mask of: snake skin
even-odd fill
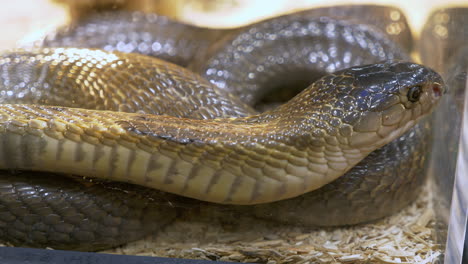
[[[94,182],[76,177],[72,178],[46,173],[17,172],[13,173],[0,170],[0,235],[3,240],[16,245],[79,250],[87,251],[103,249],[140,239],[143,234],[149,234],[162,228],[173,221],[182,209],[190,206],[189,200],[178,204],[179,197],[149,189],[125,184],[104,182]]]
[[[413,152],[411,157],[413,161],[412,160],[412,164],[421,164],[420,170],[414,171],[416,170],[406,170],[402,169],[403,171],[408,172],[408,175],[400,175],[397,170],[391,170],[391,167],[389,167],[385,170],[392,171],[391,176],[394,177],[394,181],[389,180],[387,184],[380,183],[383,189],[386,186],[392,186],[396,191],[391,193],[389,196],[391,197],[395,195],[395,194],[399,194],[398,197],[407,197],[409,200],[400,199],[394,200],[394,204],[390,199],[386,200],[388,206],[388,210],[381,208],[387,208],[387,206],[383,207],[378,203],[379,199],[373,199],[378,202],[368,203],[364,202],[364,199],[367,199],[369,197],[374,197],[380,193],[378,192],[374,192],[375,188],[375,182],[377,181],[372,180],[368,180],[367,177],[356,177],[361,173],[357,171],[365,171],[366,173],[370,173],[370,175],[380,175],[379,171],[381,171],[384,163],[380,163],[380,166],[370,167],[367,165],[366,160],[368,159],[376,161],[380,161],[385,162],[388,156],[381,157],[377,154],[373,154],[364,160],[363,159],[361,169],[357,168],[353,168],[349,173],[342,177],[342,181],[334,182],[324,187],[331,188],[331,193],[338,188],[342,189],[344,185],[347,185],[347,181],[345,179],[351,180],[348,186],[357,185],[362,186],[366,185],[373,186],[369,188],[365,188],[361,191],[357,193],[355,189],[345,189],[342,191],[338,191],[339,195],[331,195],[327,192],[323,192],[321,191],[317,192],[313,192],[290,200],[286,200],[282,202],[277,203],[284,203],[283,205],[279,204],[273,204],[270,210],[276,210],[277,206],[284,208],[284,205],[293,204],[301,199],[305,199],[307,201],[308,197],[313,197],[309,199],[312,201],[320,201],[321,197],[332,197],[330,202],[325,205],[314,205],[322,208],[325,207],[327,211],[332,212],[329,216],[329,218],[326,217],[321,220],[323,221],[317,221],[313,220],[310,215],[306,214],[301,215],[304,218],[298,220],[294,218],[290,219],[290,217],[276,216],[269,214],[265,214],[265,207],[268,211],[268,205],[259,205],[254,208],[256,214],[262,217],[272,217],[276,219],[275,220],[292,221],[290,220],[297,221],[300,223],[307,224],[330,225],[341,224],[351,224],[370,220],[381,217],[399,209],[412,199],[414,198],[414,189],[406,188],[400,188],[407,182],[421,182],[424,178],[424,174],[419,172],[426,170],[424,169],[425,158],[419,154],[425,152],[424,148],[424,144],[414,144],[415,149],[420,147],[421,152]],[[74,69],[78,73],[78,77],[81,74],[88,76],[86,71],[90,70],[90,68],[85,68],[88,66],[87,63],[79,64],[79,61],[74,62],[74,68],[69,65],[63,65],[61,62],[57,62],[57,58],[47,58],[50,59],[49,63],[45,63],[40,60],[35,60],[35,62],[40,61],[45,64],[43,66],[41,63],[40,67],[33,63],[32,72],[37,71],[34,69],[42,69],[41,74],[36,75],[27,82],[19,83],[11,80],[22,80],[16,77],[12,78],[11,76],[15,76],[14,72],[9,69],[16,67],[21,68],[23,64],[16,65],[16,60],[21,60],[21,58],[30,61],[31,57],[35,57],[36,55],[32,56],[27,54],[20,56],[16,53],[11,55],[13,57],[17,56],[20,58],[13,58],[8,61],[3,61],[4,63],[2,67],[3,77],[6,76],[7,83],[3,78],[3,83],[8,87],[13,87],[15,89],[7,88],[2,91],[2,95],[6,95],[10,96],[9,91],[12,92],[13,96],[9,98],[9,100],[13,99],[15,104],[16,103],[28,102],[31,98],[35,98],[36,102],[41,100],[41,103],[50,104],[50,103],[44,101],[45,96],[41,98],[41,92],[37,93],[33,95],[27,95],[26,97],[24,92],[22,96],[17,95],[22,93],[17,91],[22,91],[23,88],[28,87],[24,90],[28,90],[30,91],[32,87],[37,87],[35,88],[42,87],[37,91],[43,91],[45,86],[47,92],[50,87],[54,87],[58,83],[73,83],[73,80],[82,80],[82,82],[75,82],[78,86],[76,87],[84,87],[87,89],[80,88],[76,91],[83,90],[89,90],[90,84],[89,86],[90,80],[85,80],[89,77],[83,78],[82,79],[70,76],[65,76],[69,69],[71,73]],[[343,43],[347,41],[338,40],[343,36],[340,34],[348,32],[347,29],[351,31],[351,39],[354,39],[354,43],[361,43],[356,47],[366,50],[377,52],[375,59],[375,61],[368,61],[371,62],[376,62],[386,58],[407,58],[404,52],[403,52],[395,45],[386,39],[385,35],[376,30],[372,29],[371,27],[365,26],[353,26],[353,24],[346,24],[348,23],[327,18],[323,18],[319,19],[315,18],[314,19],[310,18],[309,22],[317,24],[317,28],[319,28],[321,33],[330,32],[326,30],[327,26],[333,25],[339,28],[341,27],[343,31],[340,31],[341,33],[336,35],[331,37],[331,43],[337,45],[343,45]],[[93,249],[93,245],[88,247],[83,246],[83,242],[79,241],[72,237],[68,237],[64,236],[57,238],[56,240],[52,239],[48,239],[44,240],[42,235],[37,235],[33,232],[29,232],[29,236],[27,239],[21,236],[15,240],[16,239],[11,238],[15,244],[24,244],[36,246],[46,246],[51,243],[57,247],[68,248],[87,249],[85,250]],[[174,124],[169,125],[167,121],[160,121],[165,123],[166,127],[171,127],[175,129],[169,130],[168,134],[168,130],[164,131],[159,130],[159,132],[155,132],[155,127],[151,127],[150,131],[152,135],[156,135],[166,140],[169,139],[169,143],[172,139],[173,142],[185,144],[192,141],[193,133],[189,131],[189,132],[185,131],[177,130],[177,127],[182,127],[184,126],[179,126],[177,122]],[[100,237],[95,235],[94,241],[96,245],[101,245],[98,247],[105,247],[106,244],[110,246],[125,242],[131,240],[127,239],[122,240],[122,237],[125,236],[125,230],[122,230],[122,233],[114,233],[110,232],[105,234],[98,229],[100,228],[96,228],[90,232],[99,233],[103,235]],[[421,125],[414,128],[409,132],[403,136],[402,135],[401,141],[394,142],[390,143],[394,146],[388,148],[387,150],[382,150],[382,153],[385,153],[386,156],[389,153],[394,153],[401,150],[405,153],[411,153],[411,148],[407,150],[401,148],[401,143],[397,142],[402,142],[406,137],[411,136],[417,135],[420,133],[424,133],[425,125]],[[367,210],[360,210],[360,215],[356,217],[349,217],[350,221],[348,222],[340,222],[336,220],[334,215],[342,209],[345,205],[339,203],[340,199],[343,200],[351,200],[352,205],[353,207],[348,210],[343,210],[343,215],[339,218],[346,219],[349,214],[353,215],[355,210],[351,209],[353,208],[355,209],[359,207],[366,206]],[[129,133],[135,134],[144,134],[149,131],[144,127],[147,125],[142,125],[141,121],[143,115],[139,114],[134,116],[137,117],[141,120],[136,120],[131,122],[123,123],[122,128]],[[271,120],[279,115],[278,112],[268,112],[260,116],[254,117],[249,117],[242,119],[235,120],[230,122],[235,125],[249,123],[254,123],[263,122]],[[233,116],[240,115],[240,116],[249,114],[252,110],[246,106],[237,106],[237,110],[228,110],[232,108],[227,107],[224,109],[218,110],[218,112],[208,117],[212,118],[219,116]],[[120,101],[109,103],[107,106],[114,110],[121,110],[129,112],[136,110],[137,105],[132,104],[129,100],[129,102],[125,102],[126,96],[121,96]],[[431,77],[431,81],[441,82],[435,73],[428,71],[420,75],[416,78],[413,77],[409,78],[410,77],[407,73],[402,75],[403,78],[407,78],[408,82],[405,85],[420,83],[424,79],[416,79],[421,77],[425,78],[430,75]],[[293,16],[279,18],[278,20],[273,20],[264,22],[257,25],[252,26],[251,28],[268,28],[268,25],[278,26],[278,25],[282,26],[286,26],[287,21],[294,18],[294,14]],[[51,75],[56,76],[54,80],[58,80],[53,84],[55,85],[51,85],[41,86],[45,83],[44,80],[51,80],[44,78],[44,71],[48,77],[48,69],[57,69],[57,73],[58,72],[62,71],[62,74],[55,75],[53,74]],[[105,91],[105,88],[106,80],[102,78],[102,81],[95,81],[93,87],[99,86],[99,84],[103,85],[94,92],[99,94],[101,99],[97,100],[105,101],[106,96],[108,96],[107,92],[101,92],[103,93],[97,92],[100,90]],[[19,111],[27,112],[32,109],[30,106],[18,106],[8,105],[3,107],[4,113],[8,113],[10,111],[15,111],[19,109]],[[216,58],[216,56],[223,56],[221,55],[216,55],[216,52],[220,47],[218,43],[223,43],[223,45],[226,45],[227,41],[231,40],[235,40],[236,38],[232,38],[232,36],[228,34],[222,41],[217,42],[214,46],[210,48],[213,53],[208,54],[215,54],[212,58]],[[54,112],[60,112],[60,114],[64,114],[72,112],[76,110],[69,110],[64,108],[52,108],[42,107],[40,111],[49,111],[49,114]],[[321,86],[319,81],[316,87],[327,87],[322,84],[330,83],[335,77],[335,80],[341,79],[337,76],[333,77],[332,75],[325,77],[321,82]],[[22,221],[26,221],[28,214],[18,213],[13,220],[11,217],[9,220],[15,223]],[[292,113],[297,112],[296,110],[302,107],[293,107],[291,103],[289,108],[283,106],[283,113],[287,112]],[[294,120],[293,116],[288,116],[282,120],[286,120],[289,122],[284,122],[284,127],[290,127]],[[76,100],[81,100],[84,102],[92,101],[92,99],[88,98],[84,95],[75,95]],[[14,148],[9,147],[7,153],[12,156],[8,158],[11,160],[15,160],[15,158],[10,158],[14,157],[19,154],[13,154],[22,152],[20,151],[18,152],[10,151]],[[357,122],[357,115],[349,115],[346,122]],[[373,41],[378,40],[385,40],[382,42],[378,42],[383,46],[375,45],[374,46],[374,42],[365,42],[369,36]],[[200,127],[207,128],[206,124],[217,123],[220,121],[210,121],[206,122],[204,121],[200,121],[202,125],[197,126]],[[112,195],[107,198],[103,198],[103,202],[96,202],[99,204],[107,203],[112,204]],[[220,90],[220,92],[212,92],[218,94],[226,94],[228,99],[224,99],[227,101],[231,100],[236,100],[235,97],[230,97],[227,93]],[[136,84],[135,88],[144,83],[145,82],[138,82],[138,78],[126,78],[121,80],[128,80],[126,79],[137,80],[132,83]],[[168,71],[167,70],[168,74],[172,74],[173,70],[178,68],[172,65],[167,67]],[[280,31],[280,33],[275,35],[283,37],[288,37],[289,35],[287,27],[282,36]],[[363,82],[367,85],[372,85],[372,78],[369,79],[363,78]],[[333,69],[337,69],[343,67],[348,64],[342,63],[337,66],[334,60],[332,65],[337,67]],[[233,136],[231,135],[236,134],[235,130],[231,130],[229,125],[226,130],[230,132],[227,135]],[[213,150],[218,154],[223,154],[223,149],[214,148]],[[383,81],[388,80],[389,76],[385,76],[385,74],[380,77],[379,81]],[[44,227],[44,230],[51,229],[49,230],[54,230],[54,222],[50,226]],[[154,221],[159,221],[160,216],[159,211],[155,211],[157,212]],[[319,126],[323,125],[323,122],[318,122],[316,123],[312,122],[312,126]],[[184,103],[194,103],[190,99],[178,101],[178,103],[184,101]],[[154,122],[156,120],[164,120],[161,118],[155,117],[151,117],[151,122]],[[354,102],[350,97],[351,101],[351,105],[359,102],[358,97],[356,97]],[[199,117],[194,118],[203,118],[204,115],[208,116],[207,111],[200,111],[204,113]],[[295,123],[300,125],[298,125],[297,129],[303,129],[302,124],[300,121]],[[139,197],[134,199],[135,201],[140,200],[144,201],[145,197]],[[196,82],[190,84],[197,85],[199,80],[195,75],[194,80],[195,78]],[[52,104],[63,99],[58,96]],[[370,70],[364,68],[362,73],[366,73],[370,72]],[[244,34],[252,33],[252,31],[249,31],[249,28],[247,28]],[[355,194],[361,194],[366,192],[371,194],[367,195],[352,195]],[[195,90],[189,90],[189,95],[193,95]],[[75,230],[80,230],[81,226],[77,225],[73,227],[77,229]],[[343,52],[351,52],[353,55],[352,49],[348,50],[344,49]],[[214,91],[218,89],[213,86],[208,88]],[[255,131],[251,130],[248,133],[243,131],[243,135],[249,135],[247,134]],[[205,52],[201,52],[203,56],[210,57],[212,55],[206,55]],[[144,235],[146,230],[141,230],[140,236]],[[280,156],[280,159],[288,159],[288,157],[283,155],[284,156]],[[6,126],[7,130],[12,128],[13,129],[17,128],[15,126],[11,127]],[[178,144],[166,143],[170,146],[173,147]],[[339,197],[336,203],[333,201],[334,197]],[[245,46],[239,46],[241,51],[246,48]],[[330,93],[332,91],[332,87],[330,86],[327,88]],[[68,106],[75,106],[73,100]],[[227,44],[232,46],[237,44],[232,42]],[[303,209],[296,207],[298,211],[304,211],[304,207]],[[219,99],[211,99],[215,101],[213,105],[217,105],[216,101]],[[85,61],[93,61],[92,57],[91,57]],[[70,67],[66,71],[61,67]],[[112,81],[109,81],[109,87],[112,87]],[[366,125],[362,125],[362,130],[366,129]],[[236,210],[240,207],[232,207],[232,210]],[[137,234],[135,237],[130,236],[128,237],[132,239],[137,238]],[[44,51],[40,51],[46,53],[54,50],[50,50]],[[291,45],[291,43],[295,43],[297,41],[292,41],[287,45]],[[132,197],[128,197],[124,199],[132,200]],[[58,40],[56,41],[60,41],[60,34],[58,34]],[[398,167],[399,163],[391,165]],[[215,206],[216,205],[208,205],[207,203],[206,207]],[[22,126],[17,123],[12,122],[16,125],[19,125],[20,128]],[[100,52],[98,51],[89,51],[89,50],[85,52]],[[401,196],[397,191],[401,189]],[[30,183],[33,184],[41,184],[40,180],[38,183]],[[334,221],[326,222],[331,219],[335,219]],[[167,221],[163,221],[161,224],[162,226]],[[205,137],[197,137],[197,140],[201,138],[203,139]],[[122,55],[117,56],[124,58],[126,57]],[[177,70],[176,73],[180,72],[184,70]],[[99,70],[97,76],[101,76]],[[343,102],[349,99],[343,98]],[[111,120],[113,123],[112,118],[107,119],[107,121]],[[362,179],[365,179],[365,183],[362,183]],[[248,51],[250,48],[247,46],[247,50],[242,51]],[[68,52],[68,49],[64,49],[63,51]],[[310,50],[312,55],[315,51]],[[31,76],[28,74],[22,74],[26,76]],[[5,123],[6,124],[11,125],[11,122]],[[221,140],[218,142],[225,142],[225,140]],[[83,192],[87,192],[87,190],[80,190]],[[423,68],[419,68],[423,71],[426,70]],[[256,158],[259,156],[257,155],[252,156]],[[139,105],[147,106],[143,103]],[[167,120],[179,120],[177,119],[169,119]],[[123,107],[119,106],[122,102]],[[179,105],[174,108],[182,107]],[[312,203],[311,208],[315,207]],[[180,79],[175,78],[177,82]],[[205,84],[201,86],[210,86]],[[87,99],[82,100],[81,96],[82,97]],[[301,101],[299,98],[295,101]],[[233,103],[233,105],[238,105],[237,103]],[[63,246],[60,246],[60,243],[63,243]],[[326,49],[326,48],[317,44],[319,46]],[[164,86],[172,86],[170,85],[161,85]],[[72,126],[71,131],[75,128]],[[319,214],[316,219],[320,218]],[[56,71],[52,70],[51,72],[53,73]],[[28,113],[35,112],[34,108],[33,111]],[[89,113],[85,111],[81,113]],[[201,203],[202,207],[205,203]],[[293,213],[288,213],[286,214],[290,215]],[[355,57],[360,58],[360,55]],[[119,78],[116,75],[115,79]],[[373,80],[376,80],[375,75]],[[27,117],[32,119],[32,116]],[[298,120],[305,120],[303,119],[295,119]],[[247,171],[247,174],[252,172]],[[297,30],[301,30],[298,27]],[[334,39],[337,39],[335,43]],[[351,42],[348,38],[348,42]],[[60,61],[60,55],[58,59]],[[256,63],[253,60],[252,63]],[[356,68],[357,71],[360,68]],[[108,74],[112,76],[112,73]],[[133,76],[128,74],[127,76]],[[176,87],[180,87],[177,84]],[[303,96],[302,98],[308,98]],[[224,103],[220,104],[224,106]],[[341,104],[340,107],[344,107]],[[191,113],[195,111],[189,111]],[[179,114],[173,114],[177,116]],[[188,125],[185,122],[184,125]],[[364,215],[368,213],[370,215]],[[276,217],[280,217],[277,220]],[[51,40],[48,41],[54,41],[53,39]],[[383,51],[384,55],[381,54]],[[396,66],[395,69],[399,67]],[[204,81],[199,81],[202,83]],[[137,92],[133,94],[138,94]],[[355,125],[357,123],[352,123]],[[16,164],[23,163],[20,162]],[[356,172],[359,174],[354,174]],[[413,184],[409,186],[414,186]],[[382,196],[383,198],[387,196]],[[244,210],[243,208],[239,210]],[[26,68],[30,67],[31,65],[27,67]],[[116,53],[112,53],[115,55]],[[198,67],[194,67],[194,69]],[[272,69],[274,70],[274,66]],[[85,70],[85,72],[81,71]],[[109,95],[109,99],[111,98]],[[77,110],[79,112],[81,110]],[[171,198],[167,200],[171,200]],[[295,207],[291,207],[290,209]],[[142,225],[144,226],[144,222]],[[281,21],[277,22],[274,21]],[[88,81],[89,83],[85,82]],[[76,158],[76,151],[75,156]],[[254,161],[255,159],[251,160]],[[266,206],[263,208],[261,207]],[[16,220],[21,219],[23,220]],[[300,43],[300,41],[297,42]],[[77,49],[74,50],[77,51]],[[281,62],[281,60],[278,61]],[[18,72],[21,73],[21,71]],[[5,117],[5,115],[2,116]],[[25,129],[28,130],[28,128]],[[257,139],[260,140],[260,138]],[[282,139],[281,138],[280,143]],[[98,201],[98,199],[95,200]],[[190,202],[187,203],[190,204]]]
[[[4,54],[0,59],[3,86],[0,92],[0,103],[23,103],[47,105],[59,105],[69,107],[78,107],[90,109],[119,111],[124,112],[138,112],[152,114],[170,114],[181,117],[204,119],[220,117],[246,116],[256,112],[241,102],[237,97],[217,88],[196,74],[181,67],[176,67],[164,61],[136,54],[129,57],[98,50],[93,50],[69,48],[70,49],[47,49],[40,51],[24,51]]]
[[[385,35],[371,26],[360,24],[351,24],[346,21],[335,20],[327,17],[315,18],[307,13],[300,13],[293,16],[285,16],[251,26],[230,39],[218,41],[211,50],[207,58],[198,60],[196,64],[191,67],[209,81],[239,97],[248,104],[254,105],[267,94],[275,93],[275,90],[285,90],[291,93],[290,97],[322,76],[351,66],[362,65],[393,59],[409,60],[409,56]]]
[[[233,35],[243,29],[215,29],[198,27],[170,20],[166,17],[152,13],[132,12],[122,10],[109,12],[104,11],[98,12],[91,10],[82,15],[79,19],[72,22],[72,23],[46,35],[43,39],[36,41],[35,46],[58,47],[71,47],[98,48],[113,51],[139,53],[157,57],[185,67],[200,57],[206,56],[212,43],[229,35]],[[358,24],[373,25],[382,32],[386,32],[389,38],[400,45],[406,52],[410,52],[413,46],[412,35],[407,21],[402,11],[396,7],[371,5],[345,5],[312,9],[299,12],[304,16],[312,18],[327,17],[339,20],[346,20]]]
[[[43,39],[36,42],[35,46],[46,47],[56,47],[99,48],[104,50],[137,53],[152,56],[183,66],[187,66],[199,56],[207,53],[211,43],[217,39],[236,30],[220,30],[196,27],[174,21],[164,16],[148,13],[117,11],[111,12],[92,13],[83,19],[50,33]]]

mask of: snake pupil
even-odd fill
[[[407,97],[410,102],[414,102],[418,101],[422,92],[422,87],[420,86],[413,86],[415,87],[411,87],[408,92]]]

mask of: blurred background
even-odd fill
[[[123,6],[131,9],[155,12],[169,16],[176,19],[201,26],[226,28],[243,25],[269,17],[312,7],[325,6],[341,3],[356,3],[389,4],[399,6],[406,14],[416,36],[421,29],[426,18],[431,11],[437,7],[463,4],[468,5],[466,0],[455,0],[451,1],[443,0],[417,0],[409,1],[387,0],[362,1],[324,0],[299,0],[293,1],[281,0],[150,0],[17,0],[13,1],[3,1],[0,11],[0,22],[2,26],[0,30],[0,50],[13,48],[21,41],[26,41],[34,38],[60,25],[68,23],[72,18],[87,10],[98,2],[103,8]]]

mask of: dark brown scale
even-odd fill
[[[155,14],[147,14],[139,12],[115,11],[109,12],[93,13],[84,17],[68,26],[59,29],[35,44],[42,47],[66,47],[99,48],[104,50],[143,54],[160,58],[185,67],[198,56],[203,56],[207,51],[211,42],[234,30],[220,30],[196,27],[174,21],[166,17]]]
[[[78,178],[71,178],[49,173],[25,172],[9,173],[2,170],[0,180],[0,235],[3,240],[16,245],[81,250],[86,251],[104,249],[141,238],[142,233],[151,234],[175,220],[182,207],[189,208],[193,206],[188,199],[128,184],[95,182]]]
[[[221,29],[205,28],[177,22],[161,15],[136,12],[124,11],[126,4],[122,6],[116,6],[112,1],[111,8],[118,7],[121,11],[104,11],[109,8],[108,3],[99,7],[99,2],[96,10],[104,10],[98,13],[90,10],[75,19],[72,25],[61,28],[36,44],[40,46],[59,47],[84,47],[138,53],[157,57],[183,66],[193,63],[195,57],[203,57],[212,44],[212,42],[216,42],[227,35],[234,33],[240,29]],[[310,17],[328,17],[340,20],[345,20],[355,23],[373,25],[381,31],[387,33],[389,38],[399,44],[408,52],[412,50],[413,42],[411,32],[407,21],[402,11],[396,7],[371,5],[344,5],[307,10],[300,13]]]
[[[150,14],[116,12],[89,16],[45,39],[40,45],[53,46],[91,47],[128,52],[137,52],[162,58],[183,65],[192,64],[214,83],[230,90],[238,91],[241,82],[251,79],[266,85],[272,81],[282,86],[286,83],[281,79],[266,80],[284,70],[289,73],[307,73],[307,78],[291,75],[289,80],[298,77],[300,85],[307,84],[324,73],[363,63],[372,63],[394,58],[407,59],[407,55],[383,33],[367,25],[357,25],[353,22],[363,22],[360,18],[375,13],[367,23],[385,29],[392,23],[387,16],[396,9],[385,7],[362,6],[318,9],[263,22],[247,27],[238,36],[226,31],[203,29],[172,22],[166,18]],[[33,213],[20,209],[14,217],[8,206],[1,210],[0,229],[3,238],[17,245],[94,250],[113,246],[140,238],[148,232],[153,232],[175,218],[177,208],[188,209],[180,204],[168,207],[166,203],[178,200],[171,195],[123,184],[111,185],[92,184],[92,188],[82,188],[87,183],[61,177],[55,182],[38,175],[33,176],[20,174],[13,177],[24,177],[18,184],[32,190],[51,187],[50,198],[40,192],[31,199],[12,198],[15,208],[32,207],[30,203],[20,205],[23,200],[39,202],[45,200],[49,202]],[[286,201],[246,208],[231,206],[227,210],[254,211],[253,215],[294,224],[332,225],[353,224],[379,218],[399,210],[417,196],[415,190],[426,176],[426,158],[420,153],[428,153],[425,142],[426,124],[421,124],[390,144],[374,152],[340,179],[327,185],[322,189]],[[24,67],[8,61],[0,69],[7,78],[2,80],[5,87],[17,87],[11,90],[29,91],[35,84],[38,70],[53,69],[53,65],[29,64],[32,69],[21,76],[15,75],[11,69]],[[210,118],[241,115],[246,115],[250,112],[249,108],[230,106],[226,101],[216,102],[208,96],[200,98],[196,96],[200,91],[187,86],[183,89],[186,94],[197,97],[196,103],[220,105],[220,109],[199,109],[197,118]],[[60,209],[55,213],[54,208],[74,208],[74,204],[69,205],[61,198],[70,196],[73,201],[88,201],[92,204],[76,218],[60,216]],[[117,104],[109,103],[106,107],[132,112],[148,98],[155,100],[153,95],[132,93],[141,103],[126,103],[123,96]],[[396,23],[404,25],[402,33],[395,36],[406,47],[411,47],[411,38],[404,18],[402,14]],[[62,100],[59,92],[56,98],[46,99],[37,94],[33,95],[41,103],[55,104]],[[13,195],[22,195],[14,188],[10,188],[12,175],[5,175],[5,190]],[[129,82],[136,73],[128,73],[125,77],[116,75],[108,82]],[[308,34],[316,29],[320,32],[306,41],[298,36],[306,26]],[[1,94],[5,101],[21,102],[21,98],[9,95],[4,87]],[[347,88],[351,80],[344,77],[333,86]],[[247,82],[246,86],[253,91],[266,89],[252,82]],[[140,226],[144,228],[128,230],[118,224],[116,218],[131,227]],[[44,219],[44,223],[33,226],[29,225],[28,219]],[[281,40],[277,44],[269,43],[268,38],[272,33]],[[362,44],[348,47],[347,36]],[[337,57],[325,61],[324,57],[333,58],[328,53],[331,44]],[[121,216],[116,210],[123,203],[127,214]],[[243,59],[233,60],[233,53],[239,49]],[[267,112],[261,117],[267,120],[275,116],[274,112]],[[76,236],[64,235],[72,230],[82,230]],[[248,102],[258,102],[259,98],[246,96]],[[191,116],[186,113],[175,111],[174,116]],[[154,104],[159,112],[169,107]],[[284,52],[298,47],[302,53]],[[342,22],[334,19],[352,18],[352,22]],[[195,77],[195,82],[208,87],[205,82]],[[77,98],[85,103],[97,99]],[[391,193],[384,191],[387,187],[398,191]],[[151,211],[150,215],[144,219],[139,216]],[[25,76],[31,78],[29,82],[21,83]],[[208,209],[216,205],[201,203]],[[299,90],[287,91],[290,97]],[[382,187],[381,192],[374,192],[376,186]],[[415,164],[419,166],[417,170],[408,169]],[[355,116],[349,113],[349,120],[355,120]],[[71,68],[63,68],[64,73],[69,73]],[[145,84],[138,83],[138,87],[148,88]],[[225,79],[218,78],[219,71],[223,74]],[[52,70],[53,79],[60,80]],[[173,81],[178,82],[186,77],[182,76]],[[350,58],[343,60],[345,54],[350,54]],[[338,112],[332,114],[341,117],[343,113]],[[209,47],[209,43],[218,41],[214,46]],[[136,124],[126,123],[130,129]],[[389,174],[382,178],[382,170]],[[90,240],[95,244],[83,245]],[[258,47],[258,53],[250,53]],[[182,109],[184,103],[174,109]],[[147,75],[155,74],[148,69]],[[350,131],[339,131],[344,135]],[[358,189],[363,185],[370,188]],[[246,38],[244,42],[235,40]],[[188,200],[182,204],[192,204]],[[331,17],[316,18],[323,15]],[[369,52],[375,54],[369,58]]]
[[[207,79],[221,88],[225,89],[238,96],[249,105],[262,104],[261,100],[267,95],[272,96],[280,91],[289,97],[275,103],[280,103],[286,101],[322,76],[345,68],[395,59],[409,60],[409,56],[383,33],[369,25],[355,24],[326,17],[318,17],[303,11],[302,13],[280,17],[255,24],[244,29],[234,36],[218,43],[207,58],[197,62],[193,67]]]
[[[359,24],[365,24],[374,26],[389,37],[392,41],[398,44],[408,53],[413,49],[413,37],[407,20],[403,12],[398,8],[390,6],[366,5],[345,5],[341,6],[336,6],[319,8],[303,11],[303,13],[312,16],[319,16],[330,17],[339,20],[344,20]]]

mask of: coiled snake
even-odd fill
[[[184,45],[192,45],[187,39],[196,35],[222,39],[207,48],[202,45],[186,56],[192,63],[179,59],[178,64],[186,64],[201,75],[162,60],[141,55],[82,48],[46,48],[4,53],[0,59],[0,168],[5,169],[1,182],[0,235],[15,244],[93,250],[136,239],[149,230],[154,230],[171,221],[177,213],[179,201],[181,207],[195,202],[166,192],[215,203],[246,205],[232,206],[230,210],[251,211],[262,217],[272,217],[284,221],[323,225],[351,224],[375,219],[399,209],[415,197],[414,190],[423,179],[427,134],[427,123],[415,124],[432,110],[444,90],[442,79],[433,71],[415,63],[392,61],[369,65],[383,60],[408,59],[404,52],[384,34],[371,26],[311,15],[306,12],[280,17],[230,32],[212,31],[169,22],[164,18],[152,15],[116,13],[91,17],[44,40],[42,46],[65,46],[69,43],[111,49],[110,41],[117,39],[120,47],[136,47],[141,51],[165,51],[168,55],[184,54]],[[277,87],[310,82],[323,72],[328,73],[283,105],[258,114],[251,107]],[[155,188],[161,192],[121,183],[97,183],[48,173],[61,173],[130,183]],[[151,38],[173,32],[183,35],[178,43],[171,37],[166,44]],[[153,25],[165,24],[156,35],[150,34],[143,25]],[[140,44],[131,46],[123,44],[128,36]],[[178,50],[170,42],[182,44],[182,50]],[[201,206],[219,206],[200,201]],[[184,29],[173,31],[172,24]],[[95,36],[86,42],[87,34]]]

